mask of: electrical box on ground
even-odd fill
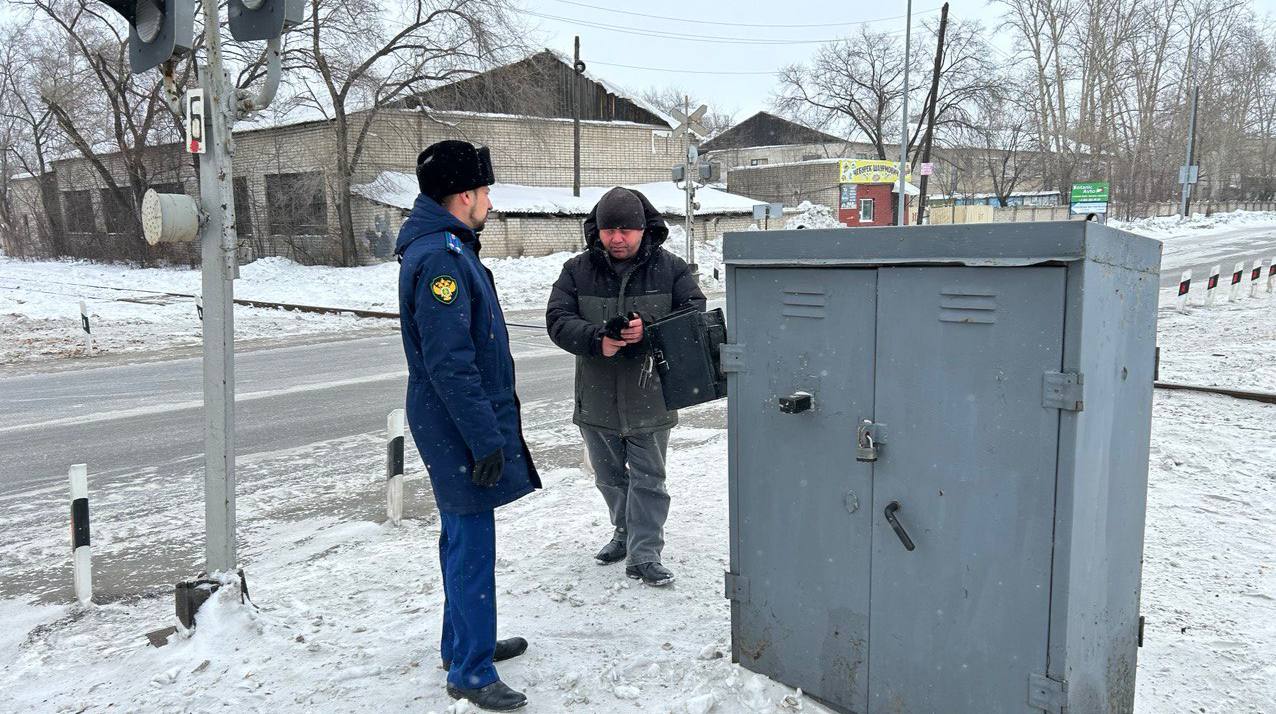
[[[732,603],[732,657],[746,667],[801,690],[843,712],[982,714],[993,712],[1129,712],[1133,708],[1161,243],[1088,222],[734,233],[725,237],[728,318],[735,330],[720,354],[729,385],[730,566],[725,590]]]

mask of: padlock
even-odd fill
[[[857,431],[856,460],[860,462],[875,462],[878,458],[878,449],[871,433],[872,421],[865,419]]]

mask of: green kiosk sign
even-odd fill
[[[1086,214],[1091,213],[1106,214],[1109,197],[1109,182],[1081,182],[1072,184],[1070,198],[1071,214]]]

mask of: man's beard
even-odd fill
[[[472,230],[477,234],[483,230],[486,224],[487,216],[486,216],[481,220],[476,220],[472,213],[470,222]]]

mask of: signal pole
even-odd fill
[[[200,231],[202,260],[204,376],[206,434],[205,445],[206,547],[207,568],[210,574],[219,571],[233,572],[237,565],[235,534],[235,417],[233,285],[237,255],[232,178],[233,141],[231,132],[236,110],[234,88],[223,68],[219,22],[219,2],[202,2],[205,15],[206,62],[199,67],[199,80],[206,93],[207,148],[200,158],[200,201],[204,219]]]

